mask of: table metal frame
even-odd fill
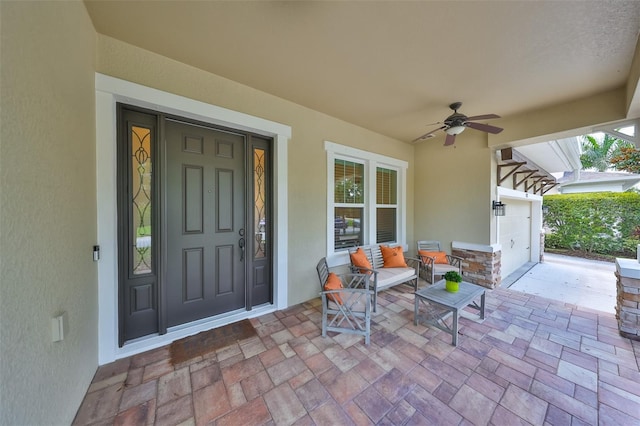
[[[425,287],[415,292],[414,319],[414,325],[418,325],[419,320],[424,322],[452,335],[452,345],[457,346],[458,327],[460,311],[467,306],[471,306],[479,311],[480,319],[483,320],[485,316],[485,288],[477,285],[462,281],[459,287],[459,291],[455,293],[448,292],[445,288],[445,280],[441,280],[430,286]],[[451,328],[445,321],[449,316],[453,316],[453,320]],[[421,303],[427,308],[426,312],[421,314],[419,308]],[[479,296],[481,297],[480,306],[473,300]]]

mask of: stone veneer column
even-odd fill
[[[616,258],[616,265],[617,291],[616,316],[620,334],[624,337],[636,340],[640,340],[640,262],[635,259],[628,259]]]
[[[457,256],[462,258],[462,270],[463,280],[475,284],[491,289],[500,285],[501,281],[501,247],[499,244],[491,245],[483,245],[453,241],[452,246],[452,255]]]

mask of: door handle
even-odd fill
[[[241,251],[241,255],[240,259],[241,263],[244,259],[245,251],[245,242],[244,238],[240,238],[238,242]]]

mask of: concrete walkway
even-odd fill
[[[536,264],[509,286],[509,278],[503,285],[511,289],[588,308],[615,314],[616,292],[615,263],[604,262],[554,254],[544,253],[544,263]]]

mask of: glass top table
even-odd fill
[[[448,333],[452,335],[452,345],[457,346],[458,326],[459,317],[461,310],[467,306],[471,306],[479,311],[480,319],[483,320],[485,315],[485,288],[480,286],[463,281],[459,286],[459,291],[455,293],[448,292],[445,288],[445,280],[441,280],[430,286],[425,287],[415,292],[414,319],[414,325],[417,325],[419,321],[424,322]],[[449,315],[453,317],[452,325],[450,326],[445,322]],[[480,305],[473,301],[480,296]],[[423,310],[419,309],[422,305]]]

